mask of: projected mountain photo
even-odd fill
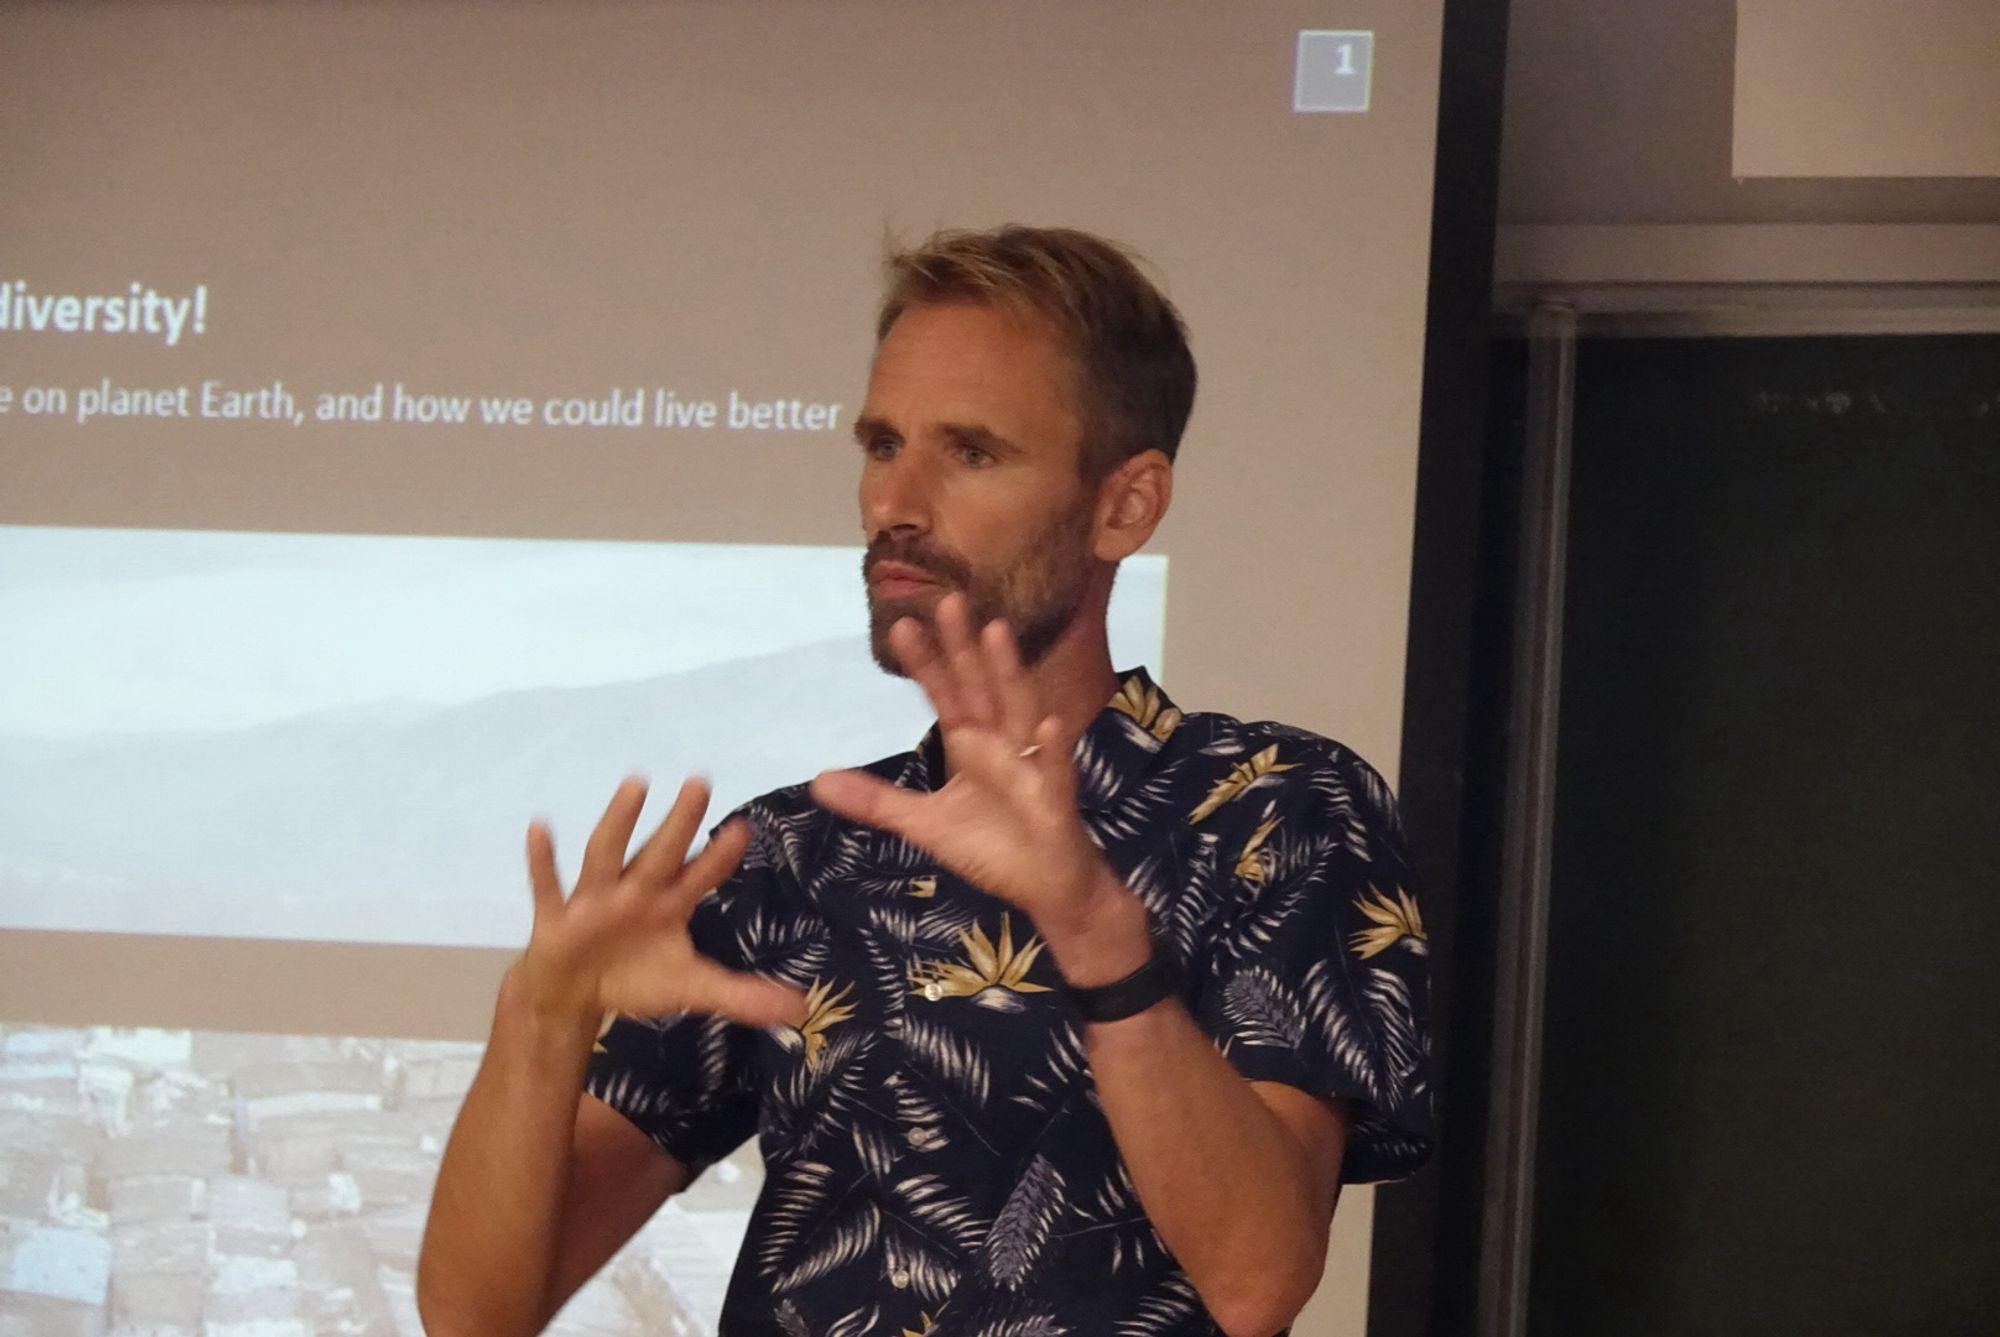
[[[0,927],[505,947],[523,944],[529,923],[522,836],[532,817],[550,819],[568,869],[620,778],[645,773],[656,787],[641,829],[658,821],[683,776],[701,772],[715,789],[708,824],[760,792],[912,747],[931,720],[921,692],[875,667],[863,635],[858,553],[853,550],[397,538],[0,529],[0,610],[46,653],[0,666]],[[1114,645],[1130,662],[1157,661],[1165,582],[1164,559],[1143,558],[1119,584]]]
[[[687,771],[707,772],[718,789],[710,820],[759,791],[806,778],[821,765],[863,762],[911,745],[927,725],[926,712],[909,685],[882,675],[859,637],[625,684],[511,693],[410,718],[397,709],[353,709],[214,736],[83,746],[64,756],[0,740],[8,786],[0,897],[12,926],[495,945],[524,942],[527,918],[520,835],[530,817],[546,813],[566,851],[577,852],[619,777],[637,771],[655,776],[660,806]]]

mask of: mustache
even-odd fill
[[[926,547],[915,541],[882,537],[871,543],[864,553],[863,564],[864,581],[869,579],[878,565],[884,562],[892,562],[908,566],[947,586],[965,588],[970,584],[971,572],[969,564],[955,555]]]

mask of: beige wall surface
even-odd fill
[[[0,281],[19,285],[1,330],[0,524],[852,544],[856,456],[844,430],[865,378],[881,237],[1011,220],[1076,224],[1128,240],[1153,262],[1190,323],[1203,378],[1172,515],[1155,543],[1171,560],[1166,650],[1170,687],[1186,705],[1282,719],[1342,738],[1393,778],[1398,758],[1441,4],[1361,0],[1340,21],[1377,34],[1371,106],[1364,115],[1298,114],[1290,108],[1296,31],[1328,25],[1324,6],[1292,0],[1225,6],[1194,0],[941,6],[910,1],[550,5],[13,5],[0,14]],[[348,945],[0,932],[0,1019],[470,1039],[481,1035],[499,954]],[[584,401],[631,393],[828,405],[823,431],[316,421],[320,394],[406,393]],[[135,287],[204,303],[170,346],[165,334],[19,328],[23,297],[127,297]],[[1328,1287],[1301,1332],[1360,1331],[1368,1198],[1346,1201]],[[89,389],[149,392],[175,415],[75,418]],[[211,408],[282,382],[301,420],[200,415]],[[65,391],[61,411],[28,414],[25,392]]]
[[[1987,0],[1737,0],[1733,170],[1743,177],[2000,177],[2000,7]]]
[[[1510,4],[1499,220],[1504,225],[1686,225],[1733,223],[1978,223],[2000,220],[2000,179],[1878,180],[1824,174],[1812,179],[1744,178],[1732,164],[1738,19],[1736,0],[1664,0],[1643,4],[1607,4],[1599,0],[1515,0]],[[1926,68],[1902,76],[1918,84],[1930,76]],[[1806,0],[1793,8],[1811,12],[1819,6]]]
[[[1970,109],[1995,88],[1979,25],[1997,12],[1985,0],[1819,4],[1809,0],[1667,0],[1638,6],[1592,0],[1516,0],[1510,4],[1496,264],[1496,302],[1510,312],[1557,294],[1594,318],[1612,316],[1653,333],[1991,329],[2000,175],[1884,178],[1856,159],[1789,160],[1802,174],[1761,176],[1736,154],[1747,131],[1778,153],[1814,146],[1901,143],[1915,132],[1911,99],[1935,97],[1936,125],[1921,129],[1929,147],[1985,152],[2000,141],[2000,122]],[[1801,65],[1870,30],[1876,33],[1889,70],[1879,88]],[[1946,29],[1977,39],[1944,43],[1923,21],[1934,13],[1958,16]],[[1806,135],[1779,127],[1815,117],[1829,98],[1841,104]],[[1899,171],[1940,170],[1941,163],[1910,158]]]

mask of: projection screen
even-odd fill
[[[1441,4],[1022,0],[1004,6],[905,2],[245,4],[207,2],[0,9],[0,923],[0,1327],[24,1316],[31,1330],[416,1332],[409,1273],[437,1151],[478,1053],[498,975],[527,935],[521,829],[544,814],[572,852],[621,775],[710,775],[719,803],[908,747],[929,722],[921,697],[867,659],[852,419],[866,380],[883,247],[947,226],[1058,222],[1118,237],[1142,254],[1189,321],[1202,381],[1167,524],[1121,574],[1112,631],[1120,664],[1148,664],[1184,705],[1281,720],[1338,737],[1395,775],[1407,605]],[[559,1321],[558,1332],[706,1331],[758,1173],[746,1151],[672,1205]],[[1360,1331],[1368,1198],[1348,1195],[1323,1298],[1298,1331]]]

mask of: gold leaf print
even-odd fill
[[[935,898],[938,880],[936,876],[928,876],[910,879],[908,895],[913,898],[922,899]]]
[[[927,1313],[920,1314],[921,1328],[917,1330],[903,1329],[899,1337],[928,1337],[934,1327],[934,1319]]]
[[[998,952],[975,922],[969,932],[960,934],[960,942],[966,949],[969,964],[985,984],[997,983],[1000,977]],[[1008,917],[1004,915],[1001,930],[1003,942],[1011,949],[1011,933]]]
[[[1237,860],[1234,870],[1237,877],[1254,886],[1261,886],[1270,874],[1271,852],[1262,848],[1267,838],[1279,824],[1281,818],[1273,817],[1261,825],[1251,834]]]
[[[1394,901],[1376,888],[1370,887],[1368,896],[1357,898],[1356,906],[1375,926],[1351,934],[1351,948],[1364,960],[1393,946],[1406,937],[1427,943],[1418,906],[1402,888],[1396,888]]]
[[[855,1008],[843,1005],[854,989],[851,982],[837,994],[832,993],[833,981],[823,982],[815,979],[806,996],[807,1017],[798,1029],[808,1067],[816,1066],[827,1044],[825,1032],[832,1027],[851,1018]]]
[[[1208,794],[1189,815],[1189,824],[1198,823],[1225,804],[1243,793],[1260,778],[1297,768],[1295,763],[1277,763],[1278,745],[1273,743],[1247,761],[1233,766],[1228,774],[1214,785]]]
[[[1164,743],[1181,721],[1181,713],[1176,707],[1164,706],[1158,688],[1146,686],[1138,676],[1125,679],[1109,707],[1126,715],[1155,738]]]
[[[614,1010],[607,1010],[601,1019],[596,1035],[596,1039],[593,1046],[593,1053],[604,1053],[609,1051],[602,1042],[603,1037],[611,1028],[617,1019],[619,1014]]]
[[[1003,912],[997,946],[976,923],[958,936],[967,961],[934,963],[910,970],[911,991],[933,1002],[949,997],[967,997],[982,1006],[1002,1011],[1018,1011],[1023,1006],[1013,994],[1047,992],[1049,987],[1026,981],[1025,977],[1045,945],[1037,938],[1032,938],[1017,951],[1012,941],[1010,916]]]

